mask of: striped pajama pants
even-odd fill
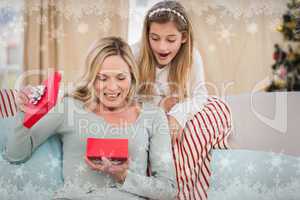
[[[0,92],[0,119],[9,117],[14,116],[17,111],[17,106],[15,100],[15,90],[9,89],[1,89]]]
[[[207,200],[207,193],[209,186],[209,181],[211,174],[210,168],[211,156],[211,149],[228,149],[227,138],[231,131],[232,124],[231,123],[231,113],[229,108],[224,102],[219,99],[214,97],[210,97],[202,109],[194,115],[192,119],[188,121],[184,129],[183,137],[182,141],[176,141],[172,148],[174,161],[176,170],[176,175],[178,190],[177,200]]]

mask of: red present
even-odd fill
[[[43,95],[41,99],[36,103],[38,104],[30,104],[27,109],[25,115],[23,122],[23,125],[28,128],[30,128],[45,115],[49,112],[50,109],[54,107],[57,101],[58,94],[59,88],[59,84],[61,80],[61,76],[60,73],[56,72],[55,73],[48,76],[48,79],[43,82],[44,87],[45,85],[45,90]]]
[[[128,158],[128,139],[110,139],[104,138],[106,139],[98,138],[88,138],[87,141],[86,153],[86,157],[92,160],[101,160],[102,157],[104,157],[114,161],[126,161]]]

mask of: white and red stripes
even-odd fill
[[[0,92],[0,118],[4,118],[14,116],[17,110],[17,108],[15,100],[15,91],[11,89],[1,89]]]
[[[210,97],[202,110],[195,114],[193,118],[187,123],[184,129],[184,136],[182,141],[176,141],[175,145],[173,145],[173,157],[175,162],[177,185],[178,183],[178,192],[177,199],[182,200],[207,200],[207,193],[209,186],[209,180],[211,175],[210,166],[211,157],[210,152],[211,148],[228,149],[227,138],[231,131],[231,113],[228,106],[218,98]]]

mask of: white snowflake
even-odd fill
[[[139,163],[135,160],[132,160],[128,163],[130,163],[130,168],[133,169],[137,169],[139,167]]]
[[[144,19],[146,13],[145,13],[144,9],[130,9],[129,14],[130,19],[129,23],[135,24],[142,23],[141,19]]]
[[[229,169],[230,166],[232,166],[232,162],[234,162],[227,157],[222,157],[219,161],[220,166],[220,170],[222,171],[228,169]]]
[[[5,30],[1,33],[1,35],[3,38],[7,38],[9,35],[9,30],[7,29]]]
[[[279,174],[276,174],[276,176],[273,176],[273,182],[274,182],[276,187],[279,187],[279,185],[281,181],[280,176],[279,178]]]
[[[214,6],[218,8],[222,14],[223,15],[228,15],[233,17],[236,19],[250,19],[256,16],[263,15],[270,16],[281,15],[285,12],[286,8],[286,4],[285,0],[281,1],[265,0],[258,0],[248,1],[232,0],[228,1],[218,0],[212,0]]]
[[[254,174],[256,171],[256,167],[254,163],[249,163],[246,168],[246,173],[250,175]]]
[[[299,175],[300,177],[300,158],[298,158],[298,162],[295,163],[295,166],[297,175]]]
[[[298,187],[299,189],[300,187],[300,178],[298,177],[293,177],[291,180],[290,184],[291,188],[294,186]]]
[[[252,34],[256,34],[258,31],[258,27],[256,23],[252,22],[253,23],[248,24],[246,29],[248,33]]]
[[[55,30],[49,33],[48,31],[48,35],[49,35],[51,39],[56,39],[59,43],[66,35],[61,25],[60,27],[59,27]]]
[[[24,167],[25,166],[22,165],[18,166],[18,167],[15,172],[15,176],[18,178],[23,178],[25,173],[24,171]]]
[[[6,161],[4,160],[2,155],[1,154],[0,152],[0,163],[6,163]]]
[[[41,8],[40,2],[36,1],[32,1],[29,9],[26,9],[26,13],[24,14],[30,14],[30,15],[34,13],[35,12],[39,12]]]
[[[281,25],[282,21],[281,23],[281,18],[274,18],[274,20],[273,18],[269,24],[269,27],[271,31],[276,32],[278,31],[276,30],[279,25]]]
[[[51,194],[51,190],[45,189],[37,185],[35,185],[30,182],[28,182],[23,189],[19,191],[19,195],[20,195],[18,199],[24,199],[28,200],[33,198],[34,196],[34,199],[42,199],[49,198]]]
[[[52,180],[47,182],[54,188],[57,187],[58,183],[55,179],[50,179]]]
[[[215,52],[216,50],[216,46],[214,44],[210,44],[208,47],[208,50],[211,52]]]
[[[104,30],[104,33],[108,33],[110,25],[110,21],[111,22],[108,15],[107,14],[103,14],[105,15],[102,15],[101,20],[100,19],[98,25],[103,32]]]
[[[270,166],[270,171],[274,171],[272,172],[276,171],[279,172],[283,170],[282,168],[284,163],[283,157],[282,154],[273,153],[271,156],[271,159],[268,161],[267,162]]]
[[[97,188],[98,188],[96,185],[89,182],[85,182],[83,186],[81,187],[86,191],[91,191],[96,189]],[[108,188],[110,185],[110,183],[106,183],[106,187],[104,188]]]
[[[12,0],[1,0],[0,5],[1,8],[10,8],[12,6],[11,1]]]
[[[171,154],[167,153],[163,153],[165,154],[160,155],[160,157],[162,164],[167,164],[171,162],[169,161],[173,161],[172,160]]]
[[[218,41],[219,40],[221,42],[225,41],[228,45],[231,43],[231,38],[235,36],[235,35],[232,31],[232,27],[234,26],[230,25],[229,24],[226,28],[224,25],[221,25],[221,27],[217,34],[219,35]]]
[[[38,25],[43,25],[47,24],[48,20],[48,17],[47,16],[41,16],[43,17],[38,17],[37,16],[36,21]]]
[[[228,10],[225,10],[224,8],[223,12],[224,10],[223,15],[226,14],[224,13],[231,15],[236,19],[242,18],[240,17],[243,15],[243,11],[242,8],[237,7],[233,7],[235,8],[232,8],[231,12],[233,13],[228,13]]]
[[[57,4],[57,9],[61,16],[67,19],[67,20],[71,20],[77,22],[78,22],[84,17],[92,15],[94,16],[98,16],[102,15],[105,11],[109,9],[110,8],[107,7],[112,5],[108,4],[102,0],[91,0],[87,3],[83,1],[79,1],[65,0],[63,1],[58,1]]]
[[[78,1],[75,2],[75,1],[72,2],[68,0],[64,1],[59,1],[57,9],[58,9],[59,13],[65,18],[69,20],[79,21],[84,15],[83,4]]]
[[[85,165],[84,165],[81,163],[80,163],[77,168],[76,171],[77,172],[81,174],[82,173],[86,171],[87,170]]]
[[[48,165],[49,165],[50,169],[50,170],[54,170],[56,168],[60,166],[61,162],[60,160],[56,158],[51,155],[48,157],[50,157]]]
[[[41,50],[42,52],[47,50],[47,46],[44,44],[42,44],[40,48],[40,52]]]
[[[80,23],[77,28],[78,33],[83,34],[87,33],[89,29],[89,25],[85,23]]]
[[[1,36],[0,39],[0,47],[6,47],[7,45],[7,43],[3,36]]]
[[[190,10],[198,16],[202,16],[203,14],[207,12],[211,9],[217,9],[217,5],[212,1],[203,0],[199,0],[197,1],[184,1],[184,6],[185,6],[187,11],[190,12],[189,10]]]
[[[84,183],[86,184],[82,185],[80,180],[78,178],[74,178],[71,180],[66,180],[63,186],[64,187],[61,187],[57,193],[63,196],[71,196],[75,197],[82,196],[87,192],[94,187],[96,187],[89,183]]]
[[[137,151],[140,152],[145,152],[145,148],[142,144],[141,146],[137,147]]]
[[[42,200],[47,199],[51,199],[51,195],[52,197],[54,192],[53,190],[46,187],[46,188],[41,185],[32,183],[29,179],[25,184],[25,185],[20,188],[13,182],[5,180],[4,181],[1,177],[0,180],[0,199],[11,200],[19,199],[26,200],[35,199]]]
[[[41,181],[45,179],[46,176],[45,173],[41,172],[40,171],[37,175],[39,180],[41,180]]]
[[[214,15],[209,15],[208,17],[207,15],[206,22],[208,25],[215,25],[217,21],[217,17]]]
[[[242,182],[238,179],[233,179],[224,187],[214,188],[209,191],[208,199],[214,200],[219,199],[226,200],[239,199],[250,200],[257,199],[264,200],[279,199],[283,199],[296,200],[300,198],[299,186],[299,180],[297,184],[297,182],[291,182],[287,184],[280,187],[274,186],[275,185],[269,186],[265,185],[259,182],[253,184],[250,182]]]
[[[18,17],[18,16],[16,17],[10,22],[9,23],[5,28],[10,34],[11,36],[12,32],[14,34],[22,34],[24,31],[24,29],[27,25],[26,21],[25,23],[23,17]]]

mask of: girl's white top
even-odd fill
[[[176,118],[176,119],[183,128],[187,121],[191,119],[198,111],[200,111],[207,99],[208,95],[206,87],[205,87],[203,63],[201,56],[198,50],[194,49],[193,52],[193,62],[189,76],[187,84],[188,90],[188,97],[183,101],[176,104],[167,114],[172,116]],[[156,67],[155,93],[154,100],[154,104],[158,105],[161,99],[166,96],[170,96],[170,90],[168,84],[168,77],[169,71],[172,66],[168,65],[162,68]],[[137,59],[139,55],[139,51],[140,47],[138,42],[132,46],[132,50],[134,55]]]

